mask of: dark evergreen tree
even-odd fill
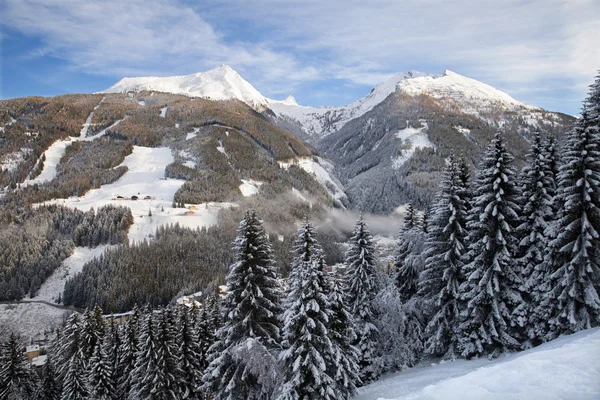
[[[118,362],[116,370],[117,398],[122,399],[126,399],[131,389],[133,376],[133,372],[135,368],[140,347],[139,336],[139,326],[141,317],[139,307],[135,305],[131,318],[123,325],[123,337],[119,349]]]
[[[404,219],[404,223],[399,233],[396,253],[394,263],[394,269],[396,272],[396,281],[399,291],[401,300],[405,302],[414,297],[417,293],[418,289],[419,275],[422,270],[424,263],[424,249],[425,233],[422,227],[417,222],[416,212],[410,203]]]
[[[359,350],[359,374],[363,383],[368,383],[376,379],[380,373],[380,366],[377,362],[377,352],[378,330],[375,324],[377,317],[374,312],[374,299],[381,289],[381,273],[378,269],[376,256],[372,237],[367,225],[361,215],[356,224],[353,235],[350,240],[345,262],[346,271],[344,278],[344,288],[348,307],[354,319],[357,338],[352,344]]]
[[[86,376],[86,367],[85,358],[82,349],[79,347],[69,360],[68,367],[65,372],[63,380],[61,400],[83,400],[89,398],[89,393]]]
[[[2,351],[0,354],[0,399],[13,400],[28,399],[33,393],[33,382],[30,373],[27,358],[23,355],[22,346],[16,334],[12,333],[9,337],[6,342],[2,344]]]
[[[51,356],[47,356],[46,362],[42,368],[40,380],[40,384],[36,390],[36,394],[34,398],[37,400],[59,400],[61,396],[61,390],[59,382],[55,372],[53,360]]]
[[[338,394],[338,399],[351,399],[356,393],[356,387],[361,384],[358,365],[359,355],[358,350],[351,344],[357,337],[354,328],[353,319],[345,301],[342,280],[336,274],[330,281],[329,299],[331,311],[331,315],[329,319],[329,336],[334,347],[335,351],[335,364],[334,371],[336,372],[331,374],[337,384],[336,390]]]
[[[429,304],[428,321],[425,330],[425,354],[453,358],[458,354],[455,331],[459,320],[460,309],[458,305],[460,294],[459,288],[462,281],[461,270],[463,265],[462,258],[466,251],[466,240],[467,234],[466,225],[467,215],[465,195],[467,190],[461,177],[460,164],[451,157],[449,163],[446,167],[434,208],[429,233],[426,240],[425,247],[426,261],[424,271],[420,274],[419,289],[419,294]]]
[[[88,386],[90,399],[99,400],[112,400],[116,398],[116,386],[114,380],[114,374],[113,367],[114,363],[111,357],[113,349],[109,333],[95,347],[95,351],[89,363]]]
[[[298,231],[295,247],[295,255],[288,280],[289,288],[285,304],[283,335],[283,350],[281,354],[283,382],[278,399],[285,400],[337,399],[336,383],[333,374],[335,370],[336,352],[329,336],[329,321],[331,310],[327,293],[327,284],[322,257],[322,251],[316,240],[313,226],[307,219]]]
[[[550,167],[545,153],[542,148],[542,140],[539,132],[535,132],[528,156],[529,164],[524,167],[522,174],[521,223],[516,232],[520,240],[517,259],[523,283],[521,289],[525,304],[520,313],[520,324],[523,328],[523,340],[532,340],[534,345],[540,343],[539,327],[544,325],[544,321],[539,321],[532,310],[542,301],[543,289],[547,276],[544,259],[548,244],[548,240],[545,231],[553,216],[551,195],[554,184]]]
[[[179,365],[182,374],[180,378],[182,398],[197,399],[196,388],[201,384],[201,380],[204,369],[204,355],[202,349],[202,340],[199,336],[197,331],[193,310],[189,310],[186,305],[179,307],[179,311],[177,329],[177,337],[176,344],[178,345]]]
[[[217,342],[211,347],[209,357],[210,363],[203,378],[206,390],[212,393],[216,400],[257,399],[268,398],[274,387],[276,358],[275,353],[280,347],[280,331],[278,317],[281,313],[280,296],[280,287],[277,281],[278,274],[275,266],[269,241],[262,225],[253,211],[247,212],[239,227],[235,244],[236,262],[230,266],[227,281],[228,292],[222,306],[223,326],[217,333]]]
[[[563,153],[563,162],[559,170],[556,202],[561,208],[558,218],[551,226],[549,230],[550,241],[547,262],[550,287],[537,311],[538,319],[548,321],[548,328],[544,338],[550,340],[562,334],[574,332],[600,324],[600,124],[600,75],[595,81],[584,104],[582,113],[574,128],[568,133]]]
[[[56,361],[58,381],[64,382],[67,371],[70,367],[71,361],[74,357],[81,357],[82,363],[84,357],[81,348],[81,322],[79,314],[73,312],[68,319],[64,331],[60,334],[60,338],[56,346],[51,347],[54,358]]]
[[[514,329],[516,322],[515,311],[522,307],[523,302],[518,288],[521,282],[514,258],[516,252],[517,242],[514,231],[519,221],[516,210],[519,197],[511,164],[513,158],[506,150],[501,136],[498,132],[487,150],[486,155],[477,176],[475,194],[468,224],[469,232],[468,240],[470,244],[467,256],[468,262],[463,269],[466,281],[460,286],[461,298],[466,304],[461,313],[458,338],[462,354],[467,357],[488,354],[493,356],[504,350],[514,350],[520,348],[520,342],[515,338]]]

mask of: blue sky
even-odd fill
[[[342,105],[366,95],[372,87],[394,73],[412,70],[441,74],[446,68],[489,84],[526,103],[571,114],[578,113],[582,101],[600,66],[600,52],[597,41],[600,36],[600,2],[596,0],[547,1],[460,1],[436,0],[404,1],[263,0],[259,1],[121,0],[86,1],[72,0],[2,0],[0,4],[1,98],[68,93],[86,93],[103,90],[125,76],[163,76],[187,74],[211,69],[221,64],[229,64],[268,98],[284,98],[290,93],[303,105]]]

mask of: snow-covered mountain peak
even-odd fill
[[[268,100],[249,83],[228,65],[223,64],[218,67],[208,71],[188,75],[164,77],[138,77],[124,78],[102,93],[121,93],[129,91],[158,91],[204,98],[215,100],[222,100],[237,99],[244,102],[257,110],[262,110],[267,106]]]
[[[445,70],[442,75],[429,75],[425,74],[408,79],[402,80],[397,83],[396,90],[410,95],[426,94],[443,101],[448,101],[453,102],[461,108],[464,112],[476,114],[481,111],[487,111],[493,107],[498,107],[511,110],[517,108],[538,109],[535,107],[528,106],[516,100],[506,93],[474,79],[469,78],[449,70]]]
[[[281,101],[283,104],[290,105],[294,105],[298,106],[298,104],[295,98],[291,95],[290,94],[287,98]]]

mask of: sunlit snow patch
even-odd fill
[[[239,186],[239,188],[243,196],[248,197],[257,194],[259,191],[260,186],[264,183],[262,182],[251,180],[247,180],[243,179],[240,181],[244,182]]]
[[[426,132],[428,128],[427,122],[421,121],[423,126],[419,128],[410,127],[410,126],[397,132],[395,137],[403,140],[404,148],[401,155],[392,158],[392,167],[395,169],[399,169],[414,153],[417,148],[434,148],[433,143],[429,140]]]

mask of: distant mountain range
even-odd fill
[[[268,119],[271,123],[296,135],[317,148],[322,155],[331,160],[336,174],[345,188],[350,204],[362,210],[384,213],[392,211],[401,203],[412,201],[423,208],[432,200],[445,160],[450,153],[464,154],[474,167],[494,132],[500,130],[506,134],[509,148],[515,155],[518,163],[522,162],[529,143],[530,133],[536,130],[558,137],[573,122],[573,117],[521,103],[505,93],[486,84],[447,70],[442,74],[436,75],[412,71],[396,74],[378,85],[366,96],[344,106],[311,107],[298,105],[292,95],[282,101],[266,98],[229,66],[222,65],[216,69],[186,76],[125,78],[104,92],[111,93],[159,91],[218,100],[236,99],[244,102]]]

